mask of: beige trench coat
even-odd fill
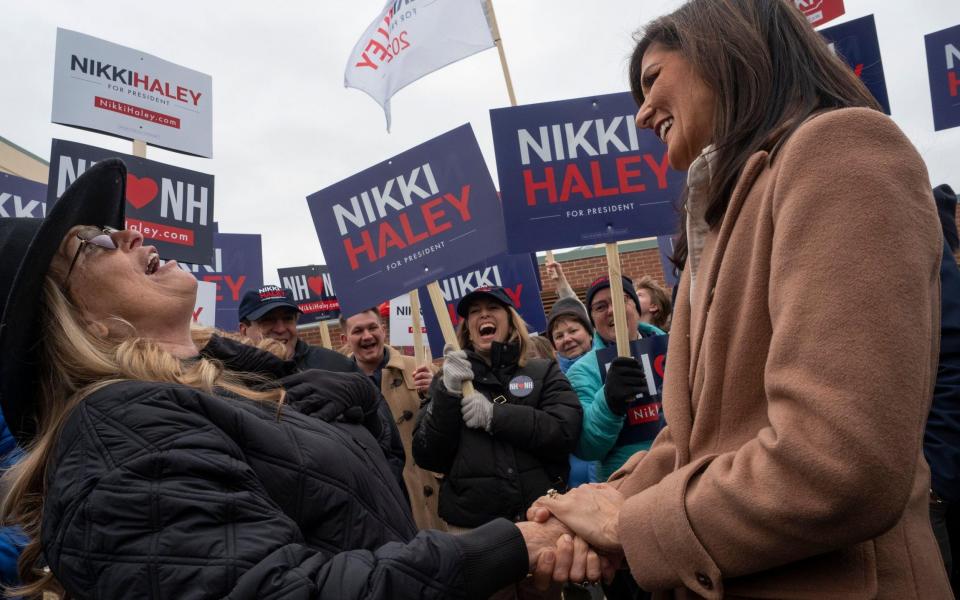
[[[691,301],[689,271],[683,274],[672,328],[663,400],[667,425],[648,453],[635,455],[613,478],[628,498],[620,513],[619,534],[632,573],[641,586],[672,598],[875,598],[932,600],[951,597],[928,514],[929,471],[920,448],[936,370],[939,340],[939,267],[942,239],[925,166],[910,142],[886,115],[864,109],[841,109],[814,117],[799,128],[770,163],[765,151],[752,156],[740,177],[721,225],[708,234]]]
[[[400,433],[406,457],[403,475],[410,501],[414,519],[419,529],[433,529],[446,530],[446,525],[438,515],[438,503],[440,483],[437,475],[419,467],[414,463],[412,451],[412,441],[413,431],[420,408],[420,398],[414,384],[413,376],[416,366],[414,358],[406,355],[389,346],[389,359],[382,372],[381,383],[381,391],[389,406]],[[436,368],[431,365],[430,369],[436,373]]]

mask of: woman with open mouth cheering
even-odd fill
[[[511,299],[500,286],[477,289],[460,299],[456,311],[463,320],[458,327],[458,339],[463,351],[446,348],[442,377],[435,377],[429,399],[420,414],[413,441],[414,458],[419,466],[446,475],[440,491],[439,514],[455,531],[478,527],[499,517],[523,521],[525,510],[534,500],[551,489],[564,489],[569,471],[568,455],[576,446],[581,426],[582,412],[578,398],[554,361],[527,358],[528,332]],[[471,379],[477,392],[464,397],[461,384]]]

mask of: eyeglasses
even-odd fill
[[[111,235],[118,232],[119,230],[106,226],[92,227],[77,232],[76,235],[80,242],[69,268],[63,284],[63,289],[66,290],[70,276],[74,268],[83,249],[88,245],[92,245],[109,250],[116,250],[117,246]]]
[[[594,303],[591,307],[591,312],[594,314],[601,314],[605,313],[612,307],[612,303],[605,301],[599,301]],[[624,293],[624,297],[625,303],[633,299],[626,293]]]

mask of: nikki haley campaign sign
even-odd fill
[[[881,106],[887,115],[891,113],[874,17],[872,14],[860,18],[819,30],[820,34],[825,37],[833,50],[852,68]]]
[[[52,122],[100,132],[127,139],[137,139],[158,147],[208,158],[212,157],[212,77],[175,64],[146,53],[73,31],[58,28],[55,55]]]
[[[126,228],[140,231],[146,243],[156,246],[162,258],[209,265],[213,254],[214,176],[93,146],[55,139],[52,143],[47,195],[47,204],[52,206],[69,185],[89,167],[98,161],[111,157],[120,157],[127,166],[126,200]]]
[[[339,304],[329,269],[324,265],[307,265],[295,267],[277,269],[282,288],[291,289],[295,301],[302,313],[298,321],[300,325],[335,319],[340,316]]]
[[[490,110],[509,252],[513,254],[588,244],[604,243],[674,232],[677,225],[676,205],[686,176],[669,168],[666,147],[652,131],[638,129],[635,123],[637,105],[630,93],[618,93]]]
[[[500,204],[471,125],[463,125],[309,196],[307,200],[327,264],[335,281],[342,310],[349,315],[456,272],[478,261],[504,251],[505,244]]]
[[[925,41],[934,126],[937,131],[949,128],[960,126],[960,24],[952,27],[925,35]]]
[[[443,278],[438,283],[453,325],[456,326],[461,320],[455,309],[460,299],[477,288],[488,287],[502,287],[513,302],[518,312],[527,324],[531,332],[546,330],[546,320],[536,273],[528,254],[514,255],[500,254]],[[434,311],[425,310],[423,316],[430,347],[440,349],[444,348],[444,341],[437,317]],[[427,289],[420,289],[419,296],[425,298],[429,295]]]
[[[239,323],[238,310],[241,296],[245,291],[263,286],[262,240],[260,234],[221,233],[216,231],[213,240],[214,248],[213,261],[203,264],[194,264],[180,263],[181,268],[190,272],[200,281],[211,282],[215,284],[216,327],[226,331],[236,331]]]
[[[36,218],[42,218],[46,216],[47,208],[47,185],[5,173],[0,172],[0,218],[9,217]]]

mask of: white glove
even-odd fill
[[[453,345],[449,344],[444,347],[444,361],[442,371],[442,378],[444,386],[449,393],[457,396],[462,395],[462,385],[464,381],[472,380],[474,376],[471,365],[464,350],[454,350]]]
[[[492,422],[493,403],[478,391],[461,399],[461,411],[464,422],[468,428],[479,429],[483,429],[490,433]]]

